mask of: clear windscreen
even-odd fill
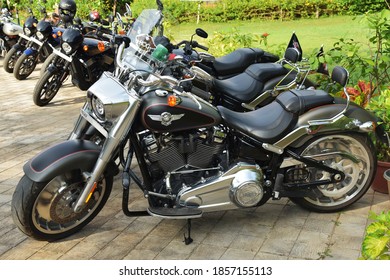
[[[137,18],[128,32],[127,35],[131,40],[133,42],[135,42],[137,34],[138,35],[139,35],[143,34],[152,35],[153,30],[160,24],[162,19],[162,15],[161,11],[154,9],[146,9],[141,12],[141,13]]]

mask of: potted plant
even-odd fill
[[[362,258],[372,260],[390,260],[390,211],[386,213],[376,214],[371,211],[369,218],[375,221],[366,227],[366,234],[363,240],[362,245]]]
[[[372,187],[374,190],[383,193],[388,193],[387,182],[384,176],[384,172],[388,169],[390,169],[390,147],[377,139],[375,142],[377,153],[378,165],[376,175],[373,182]],[[390,135],[390,88],[382,91],[379,95],[372,97],[366,107],[366,109],[373,112],[377,116],[381,119],[380,125],[382,125],[387,133]]]

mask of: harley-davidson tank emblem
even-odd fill
[[[184,115],[185,114],[172,115],[172,114],[168,112],[164,112],[160,115],[148,115],[153,121],[157,121],[161,122],[161,124],[165,126],[169,126],[172,122],[173,121],[181,119]]]

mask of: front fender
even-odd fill
[[[17,50],[22,50],[20,49],[25,48],[19,43],[17,43],[15,44],[11,47]]]
[[[28,56],[32,55],[36,55],[37,54],[37,50],[34,49],[30,47],[31,48],[28,48],[24,50],[24,54],[26,54]]]
[[[36,182],[43,182],[48,181],[57,176],[69,171],[76,169],[80,169],[83,171],[91,171],[95,164],[100,154],[101,148],[92,142],[81,140],[69,140],[53,146],[45,150],[33,158],[24,165],[23,170],[27,177]],[[107,167],[107,170],[114,175],[118,173],[118,169],[114,163],[110,163]]]

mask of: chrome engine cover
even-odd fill
[[[220,176],[209,181],[204,182],[191,187],[185,187],[178,193],[177,200],[177,204],[181,207],[197,208],[205,212],[219,211],[239,208],[240,207],[251,207],[256,205],[262,198],[264,193],[263,185],[263,173],[259,166],[246,163],[238,163]]]
[[[237,206],[242,207],[252,207],[259,203],[262,198],[264,194],[263,185],[263,178],[261,172],[256,171],[248,169],[237,172],[235,177],[231,184],[230,191],[230,198]]]

